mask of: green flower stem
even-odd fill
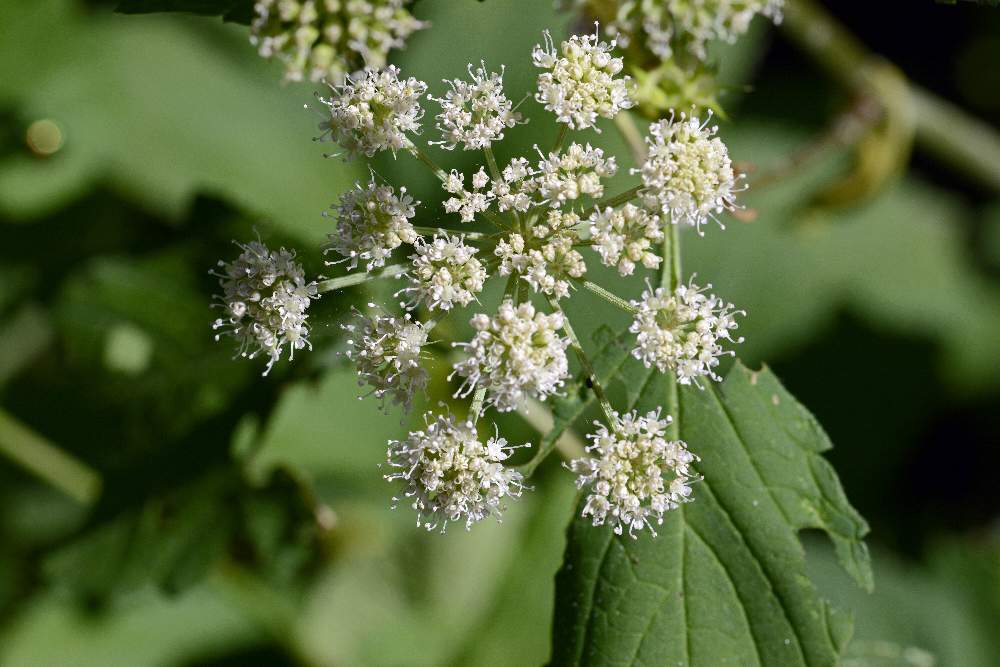
[[[502,176],[495,158],[494,154],[490,145],[487,145],[484,149],[484,153],[486,158],[488,171],[493,179],[498,181],[501,180]]]
[[[589,280],[581,281],[582,286],[588,290],[601,297],[628,313],[633,314],[637,312],[637,308],[627,301],[616,295],[599,285]]]
[[[613,208],[626,203],[637,197],[644,188],[644,185],[637,185],[630,189],[617,195],[599,201],[594,205],[599,209],[603,209],[609,207]]]
[[[475,391],[469,413],[469,421],[474,425],[478,422],[482,414],[485,397],[488,388],[484,386],[478,386]]]
[[[555,298],[548,296],[548,301],[553,310],[562,314],[564,323],[563,327],[574,351],[584,372],[590,379],[593,391],[601,406],[609,425],[615,428],[617,423],[614,411],[597,377],[592,365],[583,348],[567,316]]]
[[[646,143],[631,113],[623,110],[615,116],[614,121],[621,136],[625,140],[629,147],[636,165],[638,165],[645,161],[646,157]]]
[[[946,164],[996,191],[1000,191],[1000,134],[993,128],[950,103],[917,86],[909,84],[905,101],[914,117],[916,142],[920,147]],[[789,38],[811,56],[832,76],[848,88],[862,91],[882,101],[882,94],[876,80],[881,61],[827,11],[813,0],[797,0],[787,3],[781,28]]]
[[[68,453],[51,443],[6,412],[0,409],[0,452],[8,457],[13,461],[73,499],[85,505],[89,505],[95,502],[100,494],[101,484],[100,474]]]
[[[560,123],[559,133],[556,140],[554,144],[551,152],[557,153],[561,150],[566,138],[568,134],[569,128],[565,123]]]
[[[324,293],[360,284],[374,280],[384,278],[397,278],[408,269],[408,265],[402,264],[397,264],[385,268],[379,271],[370,273],[366,272],[359,272],[335,278],[325,280],[318,283],[317,288],[318,293]]]
[[[432,235],[436,233],[443,233],[456,234],[464,236],[465,240],[473,242],[488,240],[490,236],[484,233],[459,230],[448,228],[417,226],[413,226],[414,230],[421,235]]]

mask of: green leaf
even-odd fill
[[[225,20],[249,25],[253,12],[253,0],[121,0],[114,11],[125,14],[140,14],[160,12],[183,12],[209,16],[221,15]]]
[[[679,389],[679,435],[701,459],[698,469],[706,479],[695,486],[695,502],[669,513],[656,538],[646,533],[637,537],[615,536],[609,527],[594,528],[587,519],[577,518],[570,528],[564,565],[558,576],[552,660],[554,665],[835,665],[851,634],[851,619],[824,601],[806,575],[804,551],[796,533],[803,528],[822,529],[832,539],[841,564],[859,585],[871,589],[872,579],[867,549],[862,539],[869,528],[847,501],[831,466],[820,455],[832,446],[818,423],[781,385],[768,369],[754,373],[737,363],[722,385]],[[662,404],[668,378],[655,373],[635,405],[641,412]],[[633,384],[643,384],[635,375],[628,375]]]

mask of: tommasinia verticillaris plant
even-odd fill
[[[268,373],[287,345],[291,359],[295,350],[310,347],[307,309],[311,300],[318,297],[316,281],[306,283],[302,266],[295,261],[295,253],[282,248],[272,252],[259,240],[237,245],[243,251],[233,262],[218,261],[219,271],[210,272],[218,277],[223,293],[215,298],[226,314],[213,322],[217,341],[224,335],[236,338],[238,355],[253,359],[259,354],[267,355],[268,361],[264,374]]]
[[[255,17],[251,25],[251,42],[264,58],[278,58],[285,65],[285,81],[327,81],[339,85],[349,75],[366,67],[377,69],[385,67],[390,50],[403,48],[406,40],[412,33],[426,27],[427,23],[417,20],[407,8],[411,0],[258,0],[254,6]]]
[[[425,528],[461,521],[468,527],[488,516],[501,517],[504,498],[520,495],[524,475],[552,451],[542,450],[522,469],[509,465],[510,449],[498,433],[484,442],[478,429],[485,410],[508,411],[558,395],[571,375],[567,351],[572,349],[605,417],[587,459],[573,463],[580,487],[589,487],[586,515],[632,534],[661,520],[665,512],[690,497],[689,483],[697,478],[688,466],[695,458],[678,439],[662,436],[670,417],[624,415],[614,410],[562,305],[583,287],[632,315],[635,356],[686,384],[718,379],[715,369],[736,324],[732,308],[691,285],[680,287],[676,247],[679,227],[696,226],[735,206],[736,181],[726,146],[707,123],[680,113],[652,126],[646,142],[650,153],[630,175],[641,175],[629,190],[608,195],[606,181],[618,172],[617,158],[583,140],[569,140],[570,130],[588,130],[632,107],[631,84],[610,44],[592,35],[572,37],[557,46],[547,33],[530,60],[540,69],[535,97],[555,116],[558,137],[552,147],[498,164],[492,147],[522,121],[503,89],[502,74],[470,65],[468,81],[451,80],[443,97],[425,96],[441,108],[434,121],[441,138],[427,142],[449,149],[480,150],[484,163],[465,173],[441,168],[413,139],[421,132],[425,84],[393,68],[351,76],[322,100],[330,113],[321,126],[323,138],[340,143],[347,156],[409,153],[440,182],[445,200],[441,211],[427,212],[393,185],[359,184],[340,200],[329,247],[354,274],[323,281],[321,292],[380,278],[401,279],[405,316],[375,309],[348,324],[348,356],[356,362],[360,381],[378,398],[408,408],[428,383],[422,354],[436,324],[453,313],[469,320],[474,332],[471,340],[452,343],[461,356],[448,379],[459,385],[454,398],[471,399],[468,421],[432,412],[425,416],[427,427],[389,446],[390,481],[401,482]],[[663,286],[632,303],[587,278],[588,261],[596,260],[624,275],[663,268]],[[503,298],[493,311],[478,302],[491,275],[507,280]],[[430,220],[450,219],[457,229],[418,226],[423,214]],[[491,231],[461,229],[472,221],[491,226]],[[391,254],[410,259],[408,263],[389,265]]]

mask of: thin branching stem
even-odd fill
[[[613,208],[626,203],[636,198],[645,187],[642,185],[637,185],[624,192],[614,196],[603,199],[597,202],[595,206],[599,209],[603,209],[609,207]]]
[[[581,281],[582,286],[586,289],[597,295],[626,312],[633,314],[637,312],[637,308],[628,301],[614,294],[598,284],[588,280]]]
[[[358,272],[335,278],[325,280],[318,283],[317,288],[318,293],[325,293],[383,278],[388,278],[392,279],[397,278],[408,269],[408,265],[402,264],[388,266],[376,272]]]
[[[563,315],[563,327],[570,342],[570,346],[574,351],[584,372],[588,377],[596,398],[599,402],[609,424],[613,427],[617,427],[617,420],[613,409],[587,355],[580,342],[567,316],[556,299],[550,296],[548,301],[553,310]]]

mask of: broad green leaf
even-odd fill
[[[709,385],[704,389],[682,387],[679,393],[680,436],[702,459],[697,468],[706,479],[695,486],[695,501],[669,513],[656,538],[646,533],[637,537],[615,536],[609,527],[594,528],[587,519],[576,518],[570,529],[564,565],[558,576],[553,643],[553,665],[679,665],[699,667],[725,665],[836,665],[851,632],[851,619],[824,601],[806,575],[804,551],[796,533],[805,528],[823,529],[831,539],[842,564],[858,584],[871,589],[872,579],[867,550],[862,540],[868,526],[847,501],[832,468],[820,455],[832,445],[816,421],[781,385],[768,369],[754,373],[737,363],[721,386]],[[666,376],[654,373],[634,406],[642,412],[663,404],[666,393]]]

